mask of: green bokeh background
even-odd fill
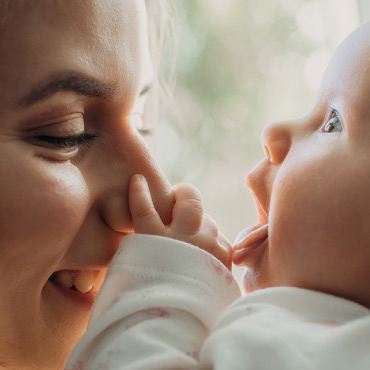
[[[207,211],[213,216],[226,236],[232,240],[239,230],[255,222],[254,202],[244,184],[245,174],[264,156],[259,137],[263,128],[272,121],[297,118],[306,113],[313,103],[324,70],[335,48],[351,31],[368,18],[370,2],[350,0],[174,0],[177,9],[176,32],[177,43],[176,60],[176,85],[172,92],[177,107],[163,116],[159,130],[158,152],[160,161],[171,182],[190,181],[200,188]],[[173,49],[165,55],[169,66]]]

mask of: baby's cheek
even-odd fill
[[[307,158],[301,153],[300,157],[289,159],[283,164],[276,177],[273,186],[273,191],[270,208],[272,213],[272,221],[288,231],[284,237],[304,238],[308,243],[314,235],[312,233],[322,228],[322,224],[331,213],[330,199],[328,199],[333,192],[333,187],[330,181],[326,179],[320,161],[311,158]]]
[[[269,213],[269,243],[270,249],[269,254],[274,263],[278,264],[280,270],[291,269],[295,266],[299,269],[299,263],[302,256],[306,255],[308,250],[316,246],[321,237],[323,224],[330,221],[326,219],[331,210],[324,211],[325,203],[323,200],[319,184],[319,180],[315,174],[315,169],[308,166],[294,166],[290,165],[287,169],[283,167],[274,181]]]

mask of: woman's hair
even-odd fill
[[[11,0],[0,0],[0,32],[2,32],[4,28],[5,27],[9,17],[10,17],[12,10],[12,5]]]
[[[171,0],[145,0],[148,17],[148,23],[149,41],[152,61],[155,73],[154,80],[154,87],[151,99],[148,103],[150,116],[149,121],[156,122],[163,108],[173,110],[174,106],[171,91],[173,90],[175,65],[174,55],[176,55],[175,29],[176,9]],[[163,63],[164,55],[166,58],[166,68],[163,67]]]
[[[170,93],[171,89],[170,86],[172,81],[174,81],[174,61],[167,60],[169,55],[174,55],[175,53],[166,53],[166,72],[162,67],[162,59],[165,49],[174,51],[175,42],[174,41],[174,24],[175,8],[171,0],[145,0],[148,18],[148,35],[152,61],[155,73],[154,74],[153,88],[151,94],[150,100],[147,105],[150,116],[149,123],[155,125],[159,115],[159,107],[171,107],[172,97]],[[0,32],[3,30],[7,23],[11,21],[12,14],[22,6],[26,5],[31,6],[33,0],[0,0]],[[63,6],[63,0],[58,0],[61,5]]]
[[[154,65],[158,67],[160,63],[161,51],[163,47],[166,34],[166,28],[169,24],[169,0],[145,0],[147,10],[148,18],[148,23],[149,41]]]

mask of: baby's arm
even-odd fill
[[[266,290],[260,294],[250,294],[237,301],[240,294],[238,287],[225,265],[211,255],[192,245],[171,238],[155,235],[132,234],[124,239],[113,260],[103,287],[95,304],[88,329],[76,347],[64,370],[236,370],[257,369],[261,370],[282,369],[289,370],[326,368],[315,364],[316,357],[312,355],[328,338],[326,331],[322,333],[322,340],[317,341],[317,323],[310,327],[313,332],[307,338],[308,324],[295,313],[272,302],[289,302],[289,297]],[[181,186],[177,188],[177,205],[171,225],[165,227],[151,207],[150,198],[145,192],[145,183],[130,187],[136,192],[137,199],[131,199],[135,229],[197,242],[201,248],[207,249],[211,241],[215,239],[217,235],[204,237],[202,229],[208,222],[202,221],[196,228],[193,220],[187,220],[196,209],[199,219],[203,219],[201,207],[193,207],[199,200],[190,201],[188,210],[186,204],[194,193],[191,187]],[[178,215],[190,223],[186,227],[177,223]]]
[[[160,234],[156,235],[133,234],[125,237],[113,260],[102,289],[97,298],[87,331],[73,352],[65,370],[95,370],[99,369],[126,370],[202,369],[208,367],[200,363],[199,354],[205,340],[221,312],[240,295],[240,291],[229,270],[229,261],[224,252],[214,222],[209,218],[204,216],[197,192],[190,186],[181,185],[175,189],[176,201],[171,225],[164,226],[151,204],[150,196],[145,181],[137,183],[133,181],[130,187],[130,201],[135,231]],[[176,237],[189,242],[196,242],[202,248],[217,254],[224,263],[199,248],[165,236]]]

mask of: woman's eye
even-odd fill
[[[84,145],[85,145],[93,140],[97,137],[96,135],[83,132],[78,135],[72,136],[67,136],[61,137],[55,136],[41,135],[33,137],[34,141],[46,143],[56,148],[63,149],[68,151],[72,151]]]
[[[333,110],[329,118],[325,124],[324,125],[322,129],[323,132],[328,133],[337,132],[341,132],[343,129],[343,127],[340,119],[337,112],[334,110]]]

